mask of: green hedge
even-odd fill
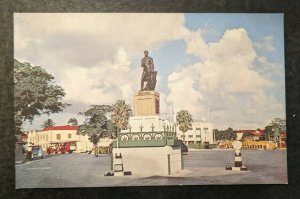
[[[203,144],[204,143],[191,143],[187,146],[190,148],[199,149],[204,149],[205,148]],[[217,148],[217,144],[209,144],[209,149]]]

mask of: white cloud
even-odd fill
[[[274,46],[273,45],[273,37],[274,36],[270,35],[265,37],[259,42],[255,42],[254,45],[257,49],[261,49],[267,51],[267,52],[271,52],[276,50]]]
[[[284,68],[281,64],[270,62],[267,58],[263,56],[258,56],[257,59],[258,64],[257,71],[258,71],[266,76],[270,76],[274,77],[275,76],[279,76],[283,77],[284,75]]]
[[[81,67],[74,67],[70,70],[69,68],[65,68],[60,72],[64,78],[62,78],[61,83],[62,87],[66,89],[67,94],[66,96],[66,100],[75,100],[82,103],[93,104],[111,104],[118,99],[123,99],[130,100],[132,95],[137,88],[134,81],[127,81],[130,79],[138,79],[139,74],[137,70],[134,70],[130,67],[131,63],[130,59],[124,49],[120,48],[118,51],[114,61],[113,62],[105,61],[100,62],[96,65],[92,67],[87,68]]]
[[[47,65],[55,60],[59,60],[53,67],[73,65],[86,66],[93,66],[101,60],[113,59],[115,53],[121,45],[132,55],[141,55],[145,49],[151,50],[160,47],[163,43],[173,40],[180,39],[186,31],[184,27],[184,15],[180,14],[158,14],[118,13],[60,13],[53,14],[45,13],[15,13],[15,55],[18,57],[27,57],[34,63]]]
[[[224,35],[218,42],[212,43],[206,43],[198,32],[191,32],[186,39],[187,49],[187,53],[192,54],[201,58],[200,62],[183,68],[172,73],[169,77],[168,85],[170,92],[167,98],[168,102],[174,103],[176,109],[186,109],[190,111],[196,120],[209,117],[209,111],[211,121],[215,122],[218,127],[228,128],[228,126],[240,128],[252,126],[252,128],[263,127],[265,121],[273,118],[284,112],[283,107],[275,98],[266,94],[266,90],[273,86],[273,82],[269,80],[254,70],[254,62],[257,57],[253,44],[247,34],[246,30],[239,28],[225,31]]]
[[[190,31],[185,26],[185,19],[183,14],[152,14],[96,13],[66,14],[16,13],[14,22],[15,34],[15,58],[28,61],[34,65],[41,65],[50,73],[55,75],[55,79],[67,92],[66,101],[75,103],[78,107],[69,109],[58,117],[67,119],[81,108],[85,108],[92,104],[110,104],[119,98],[124,99],[133,106],[133,95],[139,88],[141,68],[133,64],[134,60],[141,58],[145,49],[150,51],[159,48],[170,41],[183,40],[186,44],[186,53],[198,57],[201,61],[181,68],[169,75],[168,80],[168,93],[161,92],[161,113],[170,112],[173,103],[176,111],[183,109],[189,110],[196,120],[206,119],[210,116],[211,120],[219,127],[227,128],[229,126],[239,128],[252,126],[254,128],[261,127],[269,120],[285,112],[283,106],[273,97],[265,92],[274,86],[273,80],[262,74],[273,74],[280,66],[271,62],[256,53],[255,49],[263,49],[267,51],[274,51],[272,36],[265,37],[261,42],[253,43],[249,37],[246,30],[242,28],[225,31],[221,39],[216,42],[208,42],[202,37],[206,34],[206,30]],[[158,85],[162,77],[158,76]]]
[[[140,89],[139,84],[141,71],[141,67],[132,64],[132,60],[143,56],[143,51],[146,49],[150,51],[158,48],[167,42],[179,39],[187,32],[186,28],[184,27],[185,19],[183,14],[163,14],[159,13],[155,14],[121,13],[51,13],[14,13],[14,50],[15,58],[28,61],[34,65],[39,65],[43,67],[50,73],[54,75],[56,82],[64,88],[67,94],[64,100],[75,104],[85,109],[87,105],[96,104],[110,104],[119,98],[124,99],[133,106],[133,96],[136,91]],[[72,112],[80,110],[77,106]],[[64,112],[60,115],[69,115]]]

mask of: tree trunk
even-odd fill
[[[94,153],[95,157],[98,157],[98,151],[97,144],[94,143],[93,145],[94,149]]]

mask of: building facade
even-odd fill
[[[213,126],[212,123],[204,122],[193,122],[192,124],[192,128],[191,128],[186,132],[184,134],[177,128],[177,138],[183,140],[183,136],[185,135],[185,142],[186,144],[193,143],[201,143],[208,142],[211,144],[213,144],[215,142],[215,138],[213,130]]]
[[[93,146],[93,144],[88,140],[88,136],[86,134],[85,136],[77,134],[77,129],[78,131],[79,126],[74,126],[66,125],[64,126],[54,126],[48,127],[42,130],[36,130],[28,132],[28,136],[27,141],[35,145],[40,145],[44,151],[46,151],[48,146],[51,144],[49,143],[58,142],[62,142],[71,141],[76,142],[77,150],[75,151],[80,152],[84,152],[90,150]]]

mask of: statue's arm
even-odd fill
[[[144,64],[144,59],[141,59],[141,67],[145,67],[143,66]]]
[[[151,68],[153,72],[154,70],[154,62],[152,58],[151,59]]]

